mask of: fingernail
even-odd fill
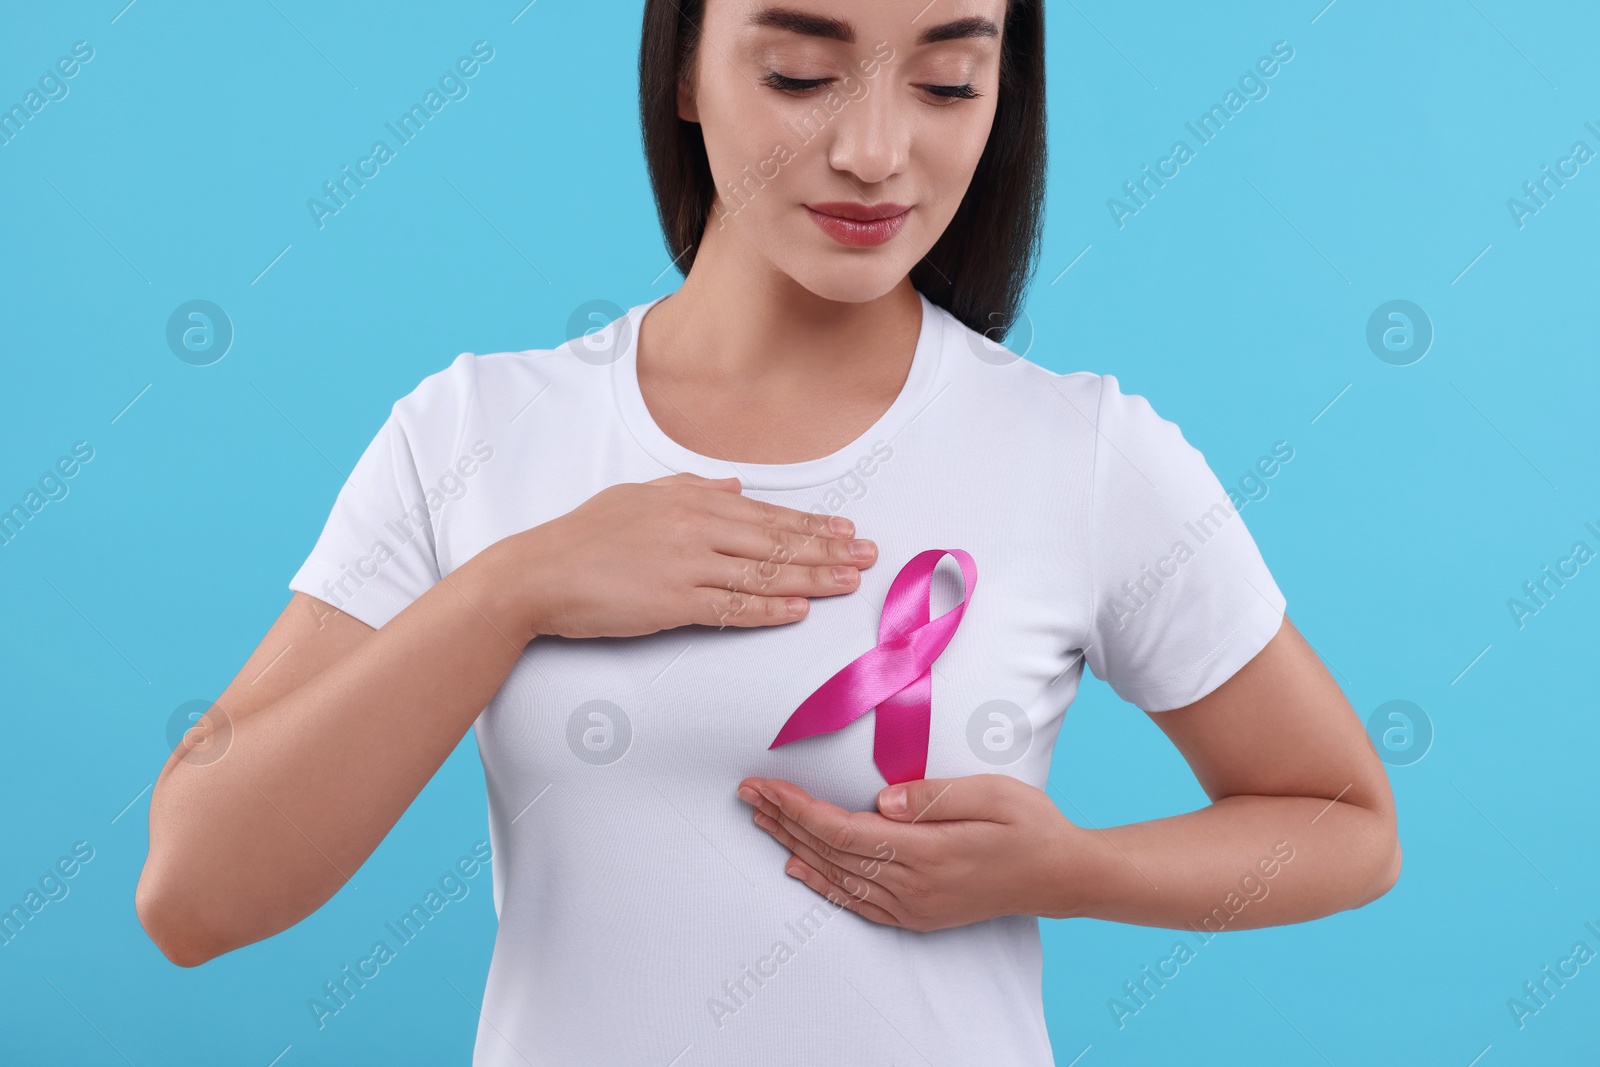
[[[787,874],[798,879],[801,875],[799,869],[793,866],[787,866],[785,869]]]
[[[775,794],[765,786],[759,786],[759,791],[762,796],[775,805],[779,803]]]
[[[747,803],[754,804],[758,802],[758,795],[756,791],[747,786],[742,786],[738,791],[738,796]]]
[[[905,788],[900,786],[896,786],[885,790],[879,795],[879,812],[886,814],[896,814],[903,813],[907,807],[907,796]]]
[[[845,517],[835,515],[831,517],[828,524],[831,532],[839,536],[853,536],[855,529],[853,522]]]
[[[866,540],[852,540],[849,545],[849,549],[853,558],[864,560],[871,558],[874,550],[870,541]]]

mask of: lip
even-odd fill
[[[825,202],[806,206],[807,213],[815,224],[837,242],[852,247],[874,247],[882,245],[894,237],[904,225],[911,207],[890,202],[869,205],[852,202]]]

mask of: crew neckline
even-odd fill
[[[880,417],[854,440],[828,455],[795,463],[771,464],[731,461],[698,453],[675,441],[658,426],[645,403],[637,375],[637,352],[640,326],[646,313],[670,293],[633,307],[605,328],[612,332],[625,325],[627,335],[621,339],[621,353],[612,363],[614,392],[623,421],[639,444],[653,457],[674,471],[690,471],[709,478],[738,477],[743,488],[779,490],[816,487],[839,479],[871,453],[874,442],[891,440],[918,412],[936,380],[944,338],[942,310],[917,291],[923,316],[909,372],[898,395]]]

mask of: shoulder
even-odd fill
[[[946,352],[953,362],[950,377],[964,387],[1001,401],[1014,416],[1042,406],[1059,414],[1063,401],[1086,427],[1094,429],[1140,428],[1174,424],[1160,416],[1142,391],[1130,391],[1116,374],[1083,370],[1055,371],[1033,359],[1033,336],[999,345],[971,328],[947,310],[942,309],[946,333]]]
[[[951,383],[988,408],[990,415],[1014,427],[1030,424],[1054,435],[1064,434],[1071,440],[1094,438],[1120,445],[1123,439],[1181,436],[1178,425],[1161,415],[1143,391],[1134,391],[1116,374],[1082,370],[1055,371],[1030,359],[1027,344],[1019,350],[993,344],[952,318],[956,339],[945,351],[956,365],[950,373]]]
[[[1095,375],[1096,411],[1096,429],[1111,440],[1170,444],[1182,440],[1181,430],[1175,422],[1162,416],[1144,393],[1128,391],[1114,374]]]
[[[949,383],[959,388],[977,421],[1013,455],[1031,455],[1029,470],[1045,464],[1056,477],[1155,487],[1203,479],[1204,456],[1191,445],[1176,422],[1160,413],[1142,385],[1136,386],[1114,373],[1085,370],[1055,371],[1032,360],[1034,346],[1031,339],[1014,347],[995,345],[951,316],[946,330],[955,337],[945,351],[954,364]]]
[[[497,426],[509,426],[532,404],[565,409],[585,397],[602,396],[607,379],[603,367],[578,357],[570,341],[552,348],[479,353],[462,351],[440,369],[424,377],[412,390],[393,403],[393,416],[408,433],[428,434],[444,427],[455,431],[475,421]]]

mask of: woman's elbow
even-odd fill
[[[1380,882],[1377,896],[1381,896],[1389,891],[1397,883],[1402,864],[1402,849],[1397,835],[1391,838],[1391,855],[1389,863]]]
[[[1375,865],[1377,872],[1375,878],[1370,887],[1356,906],[1363,906],[1381,897],[1390,891],[1398,881],[1402,865],[1402,851],[1394,821],[1389,819],[1378,842],[1377,849],[1385,858],[1381,864]]]
[[[186,968],[196,967],[223,953],[220,948],[206,943],[192,915],[177,896],[163,885],[164,881],[147,862],[135,890],[135,908],[138,919],[146,934],[167,959],[174,964]]]

